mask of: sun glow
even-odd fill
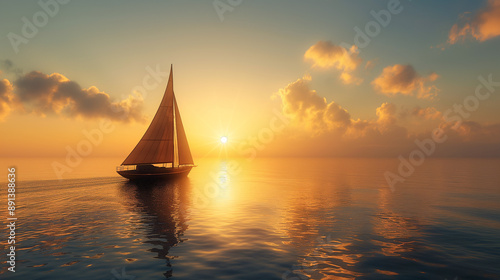
[[[228,142],[228,138],[226,136],[222,136],[220,139],[220,141],[222,144],[226,144]]]

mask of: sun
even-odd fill
[[[222,144],[226,144],[228,142],[228,138],[226,136],[222,136],[220,139],[220,141]]]

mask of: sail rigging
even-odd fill
[[[156,164],[161,163],[172,163],[172,166],[194,164],[175,97],[173,87],[173,70],[171,66],[170,75],[164,95],[159,107],[149,127],[139,142],[122,164],[124,165]]]

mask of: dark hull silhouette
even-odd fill
[[[191,170],[193,166],[179,166],[181,167],[168,168],[166,167],[138,168],[134,170],[118,170],[117,173],[126,178],[134,181],[151,180],[165,180],[188,176],[187,175]]]

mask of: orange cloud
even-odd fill
[[[435,108],[433,107],[429,107],[423,108],[419,107],[415,107],[411,112],[411,115],[414,116],[428,120],[432,120],[441,119],[442,117],[442,113]]]
[[[416,95],[417,98],[424,99],[433,99],[439,91],[437,87],[433,85],[429,86],[426,83],[434,81],[439,77],[436,73],[431,73],[429,76],[425,77],[420,76],[411,65],[405,65],[398,64],[384,68],[380,76],[371,82],[375,90],[382,94],[389,96],[393,96],[399,94],[412,96]]]
[[[385,124],[395,124],[396,122],[396,110],[397,110],[396,106],[392,103],[384,102],[381,106],[376,109],[376,113],[377,117],[378,117],[377,122]]]
[[[500,35],[500,0],[489,0],[485,8],[482,9],[472,16],[468,17],[465,15],[461,15],[461,22],[453,25],[448,36],[448,44],[454,44],[463,41],[470,36],[476,40],[482,42]]]
[[[408,133],[406,129],[402,127],[398,124],[398,108],[394,103],[385,102],[375,109],[376,119],[372,120],[352,120],[352,124],[345,135],[345,139],[352,140],[356,139],[359,140],[377,142],[375,139],[379,139],[384,138],[390,135],[394,136],[391,141],[401,141],[398,139],[406,139]]]
[[[335,45],[328,41],[319,41],[305,52],[304,59],[313,63],[313,67],[325,69],[329,69],[334,68],[339,70],[342,72],[340,76],[341,81],[346,84],[360,84],[363,80],[352,75],[352,72],[359,66],[362,61],[358,56],[358,48],[354,45],[348,50],[343,47]]]
[[[308,130],[317,134],[327,130],[338,129],[343,131],[350,123],[350,117],[349,113],[335,102],[328,103],[324,97],[320,97],[315,90],[309,89],[310,76],[306,76],[290,84],[284,88],[279,90],[277,94],[281,99],[282,103],[283,113],[297,123],[305,126]]]

